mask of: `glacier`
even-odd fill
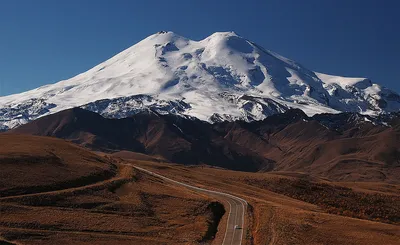
[[[299,108],[310,116],[321,113],[355,112],[370,115],[400,111],[400,96],[395,92],[377,84],[366,78],[351,78],[329,75],[312,71],[298,63],[264,48],[232,32],[218,32],[200,41],[191,40],[172,32],[163,31],[152,35],[93,68],[70,79],[43,86],[23,93],[0,97],[0,130],[13,128],[42,116],[73,107],[80,107],[97,112],[107,117],[118,118],[129,116],[144,110],[151,110],[163,114],[169,113],[187,117],[191,117],[210,122],[240,120],[261,120],[270,115],[283,112],[291,108]]]

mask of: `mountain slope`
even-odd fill
[[[241,119],[249,121],[263,119],[270,115],[283,112],[290,108],[300,108],[309,115],[320,113],[336,113],[342,111],[349,111],[370,114],[377,114],[383,112],[398,111],[400,107],[400,95],[364,78],[347,78],[316,73],[291,60],[285,58],[231,32],[223,32],[215,33],[201,41],[193,41],[171,32],[159,32],[145,39],[108,60],[73,78],[23,93],[0,98],[0,124],[3,129],[12,128],[45,115],[66,109],[79,106],[113,118],[120,118],[135,114],[139,111],[151,109],[163,114],[173,114],[190,116],[207,121],[217,121]]]
[[[224,137],[245,148],[250,148],[259,153],[264,157],[274,161],[274,171],[282,171],[303,172],[337,181],[381,181],[397,183],[400,172],[400,131],[394,128],[378,125],[374,122],[365,120],[364,116],[351,113],[317,115],[308,118],[302,111],[290,110],[282,114],[273,115],[262,121],[248,123],[230,123],[213,125]],[[235,124],[235,127],[229,126],[229,124]]]
[[[158,156],[168,161],[184,164],[205,164],[246,171],[271,170],[273,162],[266,158],[260,156],[250,149],[244,148],[225,139],[213,130],[208,123],[197,120],[190,120],[172,115],[160,115],[153,113],[139,113],[129,118],[117,119],[108,119],[89,111],[78,108],[74,108],[46,116],[7,132],[6,134],[27,134],[56,137],[66,139],[96,151],[114,152],[126,150]]]
[[[161,115],[154,113],[140,113],[128,118],[120,119],[108,119],[89,111],[78,108],[74,108],[41,118],[7,132],[6,134],[21,133],[57,137],[70,140],[94,150],[110,152],[130,151],[148,154],[173,162],[192,165],[205,164],[236,170],[255,172],[260,171],[284,171],[303,172],[340,181],[376,181],[397,182],[400,171],[400,132],[396,127],[396,119],[392,117],[393,127],[384,126],[368,120],[369,117],[354,113],[325,114],[309,117],[299,109],[292,109],[280,114],[270,116],[264,120],[250,122],[240,121],[216,123],[212,124],[195,119],[188,119],[173,115]],[[125,152],[120,155],[130,155]]]

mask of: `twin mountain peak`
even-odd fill
[[[0,97],[0,129],[7,130],[49,114],[75,107],[80,107],[100,114],[106,117],[117,118],[129,117],[143,111],[154,111],[160,114],[172,114],[212,122],[242,120],[248,121],[261,120],[271,115],[284,112],[294,108],[303,110],[308,116],[324,113],[355,112],[371,116],[400,111],[400,95],[365,78],[352,78],[328,75],[312,71],[293,61],[266,49],[232,32],[218,32],[200,41],[194,41],[171,32],[162,31],[150,36],[95,67],[70,79],[47,85],[23,93]]]

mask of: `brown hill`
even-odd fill
[[[280,115],[270,116],[268,124],[266,121],[246,124],[234,128],[227,127],[223,133],[234,142],[244,147],[253,147],[265,157],[275,162],[274,170],[304,172],[334,180],[347,181],[380,181],[397,182],[400,175],[400,133],[393,128],[389,128],[368,123],[357,124],[344,121],[339,128],[330,128],[313,118],[298,118],[279,128],[272,128],[274,116],[276,118],[275,125],[279,122],[281,117],[285,117],[284,113]],[[286,114],[290,118],[295,118],[290,115]]]
[[[106,119],[94,113],[75,108],[36,120],[11,131],[8,133],[24,133],[51,136],[67,139],[92,149],[109,152],[130,151],[148,154],[173,162],[188,164],[205,164],[243,171],[269,171],[274,170],[304,172],[340,181],[378,181],[397,182],[400,170],[400,133],[397,129],[396,118],[391,119],[392,128],[372,123],[365,117],[354,113],[324,114],[308,117],[300,110],[289,110],[284,113],[271,116],[262,121],[248,123],[240,121],[211,124],[197,120],[183,118],[170,115],[158,115],[154,113],[142,113],[126,119]]]
[[[18,135],[0,134],[0,147],[0,197],[25,194],[62,189],[66,186],[73,187],[85,185],[101,180],[112,177],[115,173],[115,166],[105,159],[82,148],[59,139],[26,135]]]
[[[201,241],[210,242],[216,234],[218,239],[222,239],[215,228],[224,212],[223,206],[214,200],[184,188],[142,173],[129,166],[119,164],[108,156],[102,157],[74,144],[55,138],[13,134],[1,134],[0,139],[0,208],[0,244],[172,244],[197,244]]]
[[[207,123],[197,120],[186,119],[170,115],[158,115],[154,113],[141,113],[129,118],[119,119],[106,119],[95,113],[77,108],[67,110],[41,118],[6,133],[28,134],[50,136],[66,139],[97,151],[114,152],[124,150],[144,153],[161,157],[170,161],[185,164],[205,164],[246,171],[254,171],[271,169],[273,162],[261,156],[252,150],[241,146],[224,138]]]
[[[142,144],[133,139],[139,134],[132,125],[133,120],[128,118],[119,120],[106,119],[95,113],[78,108],[74,108],[41,118],[9,132],[13,132],[23,134],[28,134],[45,136],[49,136],[66,139],[75,143],[77,143],[89,148],[96,149],[110,150],[121,149],[128,149],[141,152],[144,151]]]

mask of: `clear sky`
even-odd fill
[[[379,83],[400,92],[400,15],[400,0],[272,0],[200,0],[34,0],[0,0],[0,96],[24,91],[72,77],[87,70],[150,35],[161,30],[169,30],[191,39],[200,40],[217,31],[234,31],[240,35],[255,42],[264,47],[301,63],[309,69],[329,74],[372,78],[373,82]]]

